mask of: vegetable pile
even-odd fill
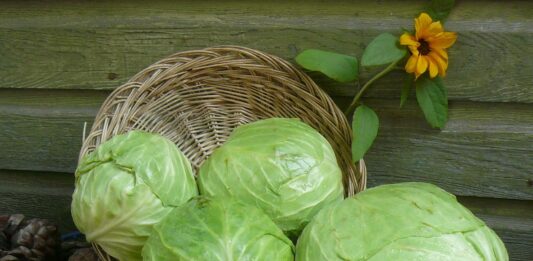
[[[343,200],[342,174],[331,146],[316,130],[297,119],[272,118],[240,126],[230,136],[200,167],[197,185],[189,161],[172,142],[156,134],[134,131],[119,135],[102,144],[93,152],[82,159],[76,172],[76,186],[72,203],[72,213],[75,224],[86,236],[88,241],[98,244],[109,254],[119,260],[378,260],[509,260],[504,245],[494,232],[456,201],[455,197],[433,185],[422,183],[406,183],[379,186]]]

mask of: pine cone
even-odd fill
[[[2,227],[2,220],[6,220],[4,216],[0,217],[0,228],[4,227],[2,233],[6,236],[6,241],[8,241],[8,250],[0,252],[0,261],[37,260],[35,261],[56,260],[56,253],[59,246],[60,239],[57,227],[46,220],[40,219],[24,219],[24,215],[11,215]]]
[[[83,239],[73,239],[75,240],[70,240],[62,242],[61,245],[61,256],[60,260],[64,261],[68,261],[70,257],[74,255],[78,250],[87,248],[91,248],[91,244],[87,242]]]
[[[97,255],[93,248],[89,247],[90,248],[83,248],[76,250],[72,256],[67,260],[69,261],[97,261],[99,260]]]
[[[2,258],[0,258],[0,261],[41,261],[42,259],[34,254],[33,251],[24,246],[20,246],[7,252],[7,255]]]
[[[24,215],[20,214],[16,214],[14,215],[6,216],[2,216],[2,218],[0,218],[0,220],[6,220],[1,228],[2,228],[2,230],[8,238],[11,238],[14,233],[18,230],[20,225],[24,219]]]

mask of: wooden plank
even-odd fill
[[[456,102],[450,105],[450,119],[444,131],[433,130],[425,122],[421,113],[414,102],[409,103],[403,110],[397,110],[398,102],[394,100],[376,100],[366,99],[366,103],[378,112],[381,122],[380,132],[375,144],[366,157],[369,173],[369,185],[412,180],[433,182],[459,195],[519,199],[533,199],[533,118],[531,104],[519,104]],[[80,146],[84,121],[89,123],[88,128],[100,104],[108,93],[93,91],[0,90],[0,142],[2,149],[0,156],[0,169],[9,169],[68,172],[74,171]],[[344,106],[350,100],[340,97],[335,97],[340,106]]]
[[[291,60],[299,51],[309,48],[320,48],[360,56],[365,45],[378,34],[385,31],[399,33],[401,27],[412,28],[412,19],[428,1],[414,1],[255,1],[239,2],[231,1],[205,2],[155,2],[150,5],[140,1],[127,1],[102,3],[58,1],[51,3],[1,1],[0,6],[0,87],[16,88],[113,89],[146,66],[174,52],[224,44],[242,45],[263,50]],[[450,51],[451,66],[446,82],[451,100],[533,102],[533,93],[529,91],[533,81],[533,64],[523,57],[533,57],[533,17],[531,13],[533,2],[521,1],[460,1],[447,23],[447,29],[459,32],[458,44]],[[397,97],[399,93],[399,74],[393,74],[376,83],[375,91],[369,93],[369,97]],[[356,89],[321,81],[330,94],[352,96]],[[362,79],[368,79],[370,72],[363,72]]]
[[[71,219],[70,210],[70,204],[74,180],[73,175],[68,173],[46,173],[19,171],[12,171],[0,170],[0,203],[0,214],[22,213],[30,217],[47,218],[58,224],[62,232],[68,232],[76,229]],[[510,254],[511,260],[533,260],[533,252],[529,250],[533,249],[533,201],[504,200],[468,197],[459,197],[459,201],[471,210],[497,232],[504,242]]]
[[[527,104],[479,103],[454,102],[449,105],[449,120],[445,128],[441,131],[429,128],[415,102],[411,102],[404,109],[398,110],[398,101],[367,100],[367,104],[376,110],[380,118],[380,128],[376,142],[365,157],[369,174],[368,181],[370,185],[408,181],[424,181],[434,183],[458,195],[533,200],[533,119],[532,106]]]
[[[0,214],[11,214],[20,213],[30,217],[46,218],[57,224],[62,232],[66,232],[76,230],[71,218],[70,208],[71,196],[73,192],[74,182],[74,178],[73,174],[67,173],[50,173],[19,171],[12,171],[0,170],[0,210]]]
[[[0,169],[18,169],[48,171],[74,171],[83,136],[84,123],[87,122],[87,131],[89,131],[96,112],[108,93],[92,91],[18,90],[0,90]]]

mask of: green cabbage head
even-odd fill
[[[181,205],[198,194],[191,166],[187,159],[172,142],[161,136],[139,131],[132,131],[126,134],[116,136],[101,145],[93,152],[82,159],[76,171],[76,181],[71,208],[73,220],[80,231],[86,235],[87,240],[98,244],[109,254],[121,260],[142,260],[141,251],[144,244],[151,232],[153,225],[158,223],[174,208]]]
[[[326,139],[314,129],[297,119],[272,118],[240,126],[236,128],[227,141],[212,154],[201,167],[198,181],[201,194],[212,196],[235,197],[249,204],[255,205],[263,209],[280,228],[292,236],[298,235],[311,218],[324,206],[332,202],[341,201],[343,197],[342,175],[332,148]]]
[[[379,261],[402,260],[463,261],[504,261],[509,259],[503,243],[495,233],[458,202],[454,196],[433,185],[425,183],[402,183],[372,188],[342,202],[327,207],[317,214],[303,232],[297,243],[296,261],[330,260],[358,260]]]
[[[236,260],[259,261],[267,260],[284,261],[294,261],[294,245],[262,210],[233,199],[225,198],[208,199],[204,197],[197,197],[181,207],[172,211],[160,224],[156,225],[143,250],[142,254],[145,261],[167,261],[184,260],[207,261],[225,261]]]

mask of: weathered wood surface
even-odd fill
[[[112,89],[146,66],[174,52],[224,44],[249,46],[291,59],[300,51],[309,48],[319,48],[360,56],[365,45],[380,32],[401,32],[401,27],[412,28],[413,19],[428,1],[273,1],[161,2],[127,1],[103,3],[57,1],[53,2],[1,1],[0,9],[0,87],[17,88]],[[525,57],[533,57],[533,1],[459,1],[445,27],[459,33],[458,43],[450,51],[451,67],[446,81],[451,100],[533,102],[533,94],[530,90],[533,80],[533,64]],[[393,74],[377,83],[378,87],[368,95],[374,97],[397,97],[399,93],[398,75]],[[353,95],[356,89],[327,83],[324,87],[333,95]],[[370,74],[364,73],[362,78],[367,78]]]
[[[62,232],[73,231],[75,228],[71,218],[70,207],[71,197],[74,187],[74,175],[69,173],[33,172],[0,170],[0,215],[5,214],[10,214],[21,213],[29,217],[36,217],[49,219],[59,225]]]
[[[459,195],[519,199],[533,199],[533,115],[530,104],[454,102],[450,104],[450,118],[446,127],[441,131],[430,129],[413,100],[404,109],[398,110],[398,100],[366,99],[366,103],[377,111],[381,120],[379,135],[374,146],[369,152],[366,158],[369,172],[369,185],[402,181],[415,180],[433,182]],[[98,108],[109,92],[105,91],[29,90],[0,90],[0,142],[2,149],[0,156],[0,169],[19,169],[24,170],[70,172],[74,171],[83,134],[84,121],[88,123],[88,131]],[[340,97],[336,97],[337,104],[344,106],[350,100]]]
[[[47,173],[0,170],[0,213],[22,213],[31,217],[47,218],[59,224],[62,233],[75,230],[70,213],[70,204],[74,179],[73,174],[67,173]],[[505,243],[512,260],[533,260],[533,211],[533,201],[503,200],[468,197],[459,197],[459,201],[471,210],[497,232]]]
[[[91,91],[62,91],[0,90],[0,169],[16,169],[50,171],[74,171],[83,136],[84,123],[87,122],[87,131],[90,131],[91,125],[99,107],[108,93]]]
[[[398,101],[367,100],[367,104],[377,111],[381,124],[376,141],[365,158],[369,172],[369,185],[417,180],[434,183],[458,195],[521,199],[533,200],[533,107],[529,104],[480,103],[462,102],[450,103],[448,123],[442,131],[429,128],[415,101],[411,102],[403,109],[398,111]]]

